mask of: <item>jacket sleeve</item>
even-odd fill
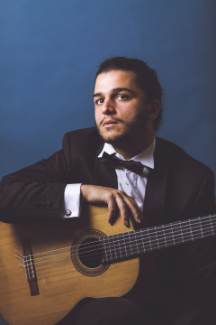
[[[193,306],[199,310],[210,305],[211,304],[216,301],[216,236],[194,241],[172,248],[172,258],[174,262],[173,266],[173,270],[178,280],[179,288],[179,294],[183,294],[185,306],[193,308]],[[214,193],[214,176],[210,169],[203,179],[201,185],[197,191],[197,194],[190,209],[190,215],[195,217],[207,215],[216,213]]]
[[[61,206],[63,202],[64,192],[66,184],[73,183],[71,169],[69,165],[69,162],[65,154],[65,149],[57,152],[47,159],[27,167],[2,178],[0,185],[0,220],[4,222],[11,223],[34,221],[46,218],[47,219],[58,219]],[[67,148],[66,152],[71,150],[67,146],[67,140],[65,136],[64,144]],[[70,155],[68,152],[68,158]]]

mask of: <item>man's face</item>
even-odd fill
[[[112,70],[108,72],[99,74],[96,80],[94,92],[95,114],[96,125],[100,135],[105,141],[114,145],[128,141],[132,141],[143,135],[145,132],[148,119],[148,105],[145,100],[145,95],[143,91],[137,87],[134,80],[135,78],[135,73],[128,71],[116,70]]]

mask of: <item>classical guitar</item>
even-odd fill
[[[120,216],[112,227],[107,221],[107,208],[89,206],[84,209],[80,218],[48,222],[41,222],[25,224],[10,224],[0,223],[0,314],[11,325],[51,325],[62,319],[83,297],[98,297],[121,296],[131,290],[137,280],[140,266],[138,256],[142,253],[146,256],[155,250],[215,235],[216,231],[216,215],[175,222],[169,224],[137,230],[133,230],[132,225],[127,228],[122,224]]]

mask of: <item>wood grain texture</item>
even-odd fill
[[[25,224],[8,224],[0,223],[0,312],[3,318],[11,325],[51,325],[57,322],[65,316],[79,301],[85,297],[98,297],[121,296],[128,292],[134,285],[138,277],[139,271],[139,259],[137,258],[112,264],[101,274],[97,276],[87,276],[80,273],[73,265],[70,255],[70,248],[75,238],[82,232],[89,229],[96,229],[101,231],[107,236],[123,233],[133,230],[132,225],[127,228],[122,223],[121,218],[118,218],[112,227],[107,221],[108,212],[106,207],[98,207],[88,206],[83,209],[81,217],[75,219]],[[42,264],[37,264],[35,258],[35,267],[40,295],[31,296],[28,282],[25,276],[25,271],[20,260],[15,257],[15,249],[22,253],[22,240],[26,238],[31,238],[32,252],[35,254],[65,247],[69,247],[69,251],[65,255],[64,261],[54,260],[47,265]]]

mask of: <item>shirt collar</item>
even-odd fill
[[[154,138],[154,140],[147,148],[137,155],[130,159],[131,160],[141,162],[143,165],[152,169],[154,169],[154,152],[156,144],[156,138]],[[112,154],[116,154],[116,157],[120,158],[118,159],[126,160],[124,157],[117,152],[115,150],[112,145],[108,143],[104,143],[103,149],[102,150],[98,156],[98,158],[100,158],[102,157],[104,152],[105,152],[110,155]]]

